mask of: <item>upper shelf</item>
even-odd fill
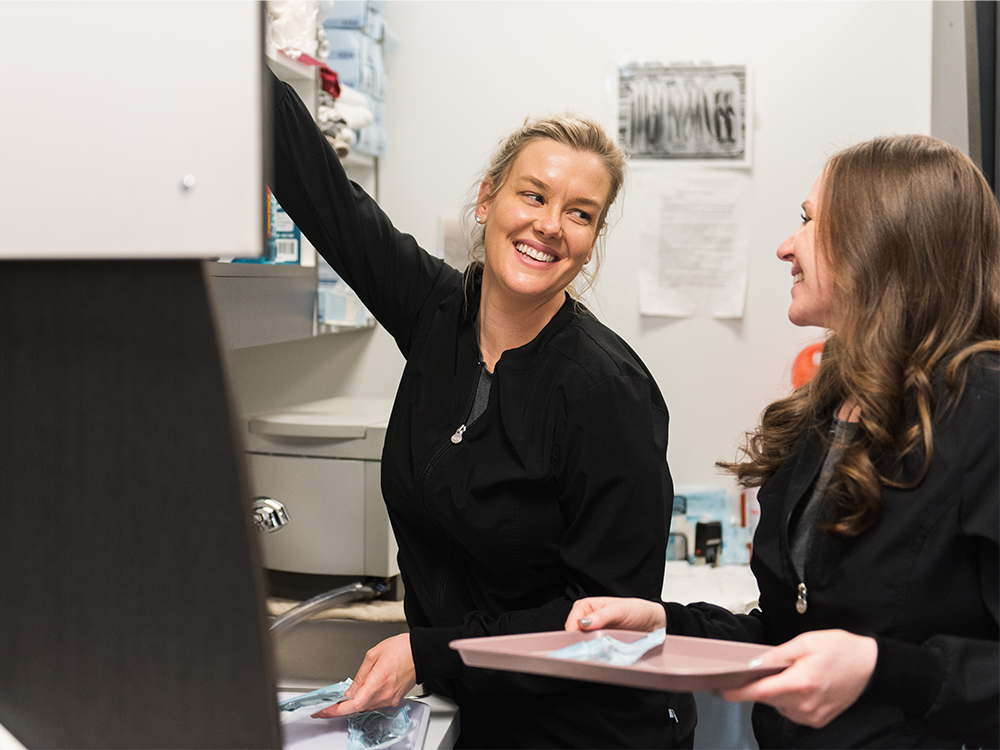
[[[270,41],[265,41],[265,57],[268,65],[278,78],[291,82],[295,80],[314,81],[316,76],[316,68],[294,60],[280,52]]]
[[[210,262],[205,265],[216,303],[223,344],[230,349],[308,338],[317,335],[358,329],[364,327],[321,324],[316,319],[317,267],[288,264],[236,263]],[[266,63],[278,78],[289,83],[314,113],[319,89],[319,75],[316,67],[293,60],[268,43],[265,52]],[[342,161],[349,177],[377,196],[378,160],[372,156],[352,152]]]

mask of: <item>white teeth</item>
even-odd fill
[[[517,251],[527,256],[542,262],[552,262],[556,260],[555,256],[550,255],[539,251],[523,243],[516,243],[515,248]]]
[[[804,277],[804,273],[798,273],[793,276],[793,283],[797,283],[802,281]]]

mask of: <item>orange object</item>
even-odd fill
[[[794,388],[798,389],[810,381],[818,369],[822,356],[823,342],[819,342],[807,346],[800,351],[792,364],[791,381]]]

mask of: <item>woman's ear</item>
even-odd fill
[[[481,184],[479,190],[477,203],[478,207],[486,207],[491,198],[492,182],[488,179],[484,179]]]

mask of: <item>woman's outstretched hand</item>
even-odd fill
[[[409,642],[409,633],[403,633],[384,640],[368,651],[363,662],[346,693],[349,699],[325,708],[313,714],[312,718],[332,718],[397,705],[415,685],[415,669]]]
[[[854,703],[868,685],[876,664],[878,652],[877,643],[873,638],[856,635],[842,630],[826,630],[805,633],[764,653],[760,660],[762,666],[788,665],[784,671],[756,681],[742,688],[720,692],[724,699],[737,702],[753,701],[772,705],[780,714],[797,723],[814,728],[824,727]]]
[[[588,597],[575,602],[565,624],[565,629],[572,631],[588,631],[607,628],[650,632],[666,625],[666,615],[662,604],[637,598],[599,597]]]

